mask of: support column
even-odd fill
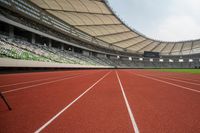
[[[75,48],[71,47],[72,52],[74,53],[74,49]]]
[[[94,53],[90,52],[90,56],[93,56],[93,54]]]
[[[36,34],[32,33],[31,42],[33,44],[35,44],[35,35]]]
[[[9,25],[9,38],[14,38],[14,27],[11,25]]]
[[[49,43],[48,46],[51,47],[52,47],[52,41],[53,40],[49,39]]]
[[[83,55],[88,56],[89,58],[90,54],[89,51],[83,50]]]
[[[64,44],[61,44],[61,50],[64,50]]]

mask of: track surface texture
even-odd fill
[[[62,133],[138,133],[200,133],[200,75],[144,70],[115,70],[82,70],[72,71],[42,72],[19,74],[6,74],[0,75],[0,89],[2,93],[6,98],[12,108],[11,112],[8,110],[2,99],[0,99],[0,133],[24,133],[33,132],[37,133],[42,132],[53,133],[57,132]]]

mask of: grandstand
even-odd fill
[[[200,68],[200,40],[193,40],[177,42],[165,42],[149,38],[133,29],[129,28],[125,23],[121,21],[113,11],[109,4],[106,0],[53,0],[49,1],[45,0],[0,0],[0,57],[8,59],[24,60],[54,63],[68,64],[88,66],[99,66],[125,68]]]
[[[200,133],[200,95],[200,40],[192,40],[176,42],[166,42],[150,38],[127,26],[115,13],[109,4],[106,0],[0,0],[0,133],[39,133],[43,132],[52,133],[149,133]]]

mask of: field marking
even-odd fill
[[[67,76],[56,76],[58,77],[44,78],[36,80],[28,81],[15,83],[13,84],[1,85],[0,88],[5,87],[14,86],[28,83],[33,83],[39,81],[44,81],[52,79],[55,79],[69,77]],[[73,76],[72,74],[71,76]]]
[[[131,109],[128,101],[123,87],[120,79],[117,71],[115,71],[117,77],[121,90],[125,103],[129,114],[129,116],[131,120],[132,125],[135,133],[139,133],[139,130],[134,117]]]
[[[111,73],[111,72],[112,71],[108,72],[103,76],[99,79],[85,91],[70,103],[55,115],[48,121],[34,132],[35,133],[39,133],[50,124],[58,117],[66,110],[71,106],[83,96],[88,92],[96,85],[108,75]]]
[[[157,78],[161,78],[175,81],[186,83],[194,85],[200,86],[200,83],[197,83],[185,81],[177,79],[172,78],[162,77],[152,76],[148,75],[148,76]]]
[[[68,77],[55,80],[47,82],[45,82],[33,85],[23,87],[10,90],[5,91],[1,92],[4,94],[7,93],[14,92],[26,89],[38,86],[52,83],[57,82],[68,79],[70,79],[83,76],[88,75],[90,74],[82,74],[84,75],[80,74],[78,75]]]
[[[200,93],[200,91],[198,90],[193,89],[188,87],[186,87],[176,84],[162,80],[155,78],[143,75],[139,74],[135,74],[134,72],[134,76],[135,75],[146,78],[154,80],[160,82],[168,84],[174,86],[187,90],[192,91],[198,93]],[[133,73],[132,72],[132,74],[133,74]]]

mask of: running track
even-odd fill
[[[142,70],[133,70],[86,70],[72,71],[46,72],[19,74],[14,74],[0,75],[0,89],[6,97],[14,110],[8,111],[1,98],[0,100],[0,133],[7,133],[48,132],[53,133],[57,132],[70,133],[139,133],[196,133],[200,132],[200,75]]]

